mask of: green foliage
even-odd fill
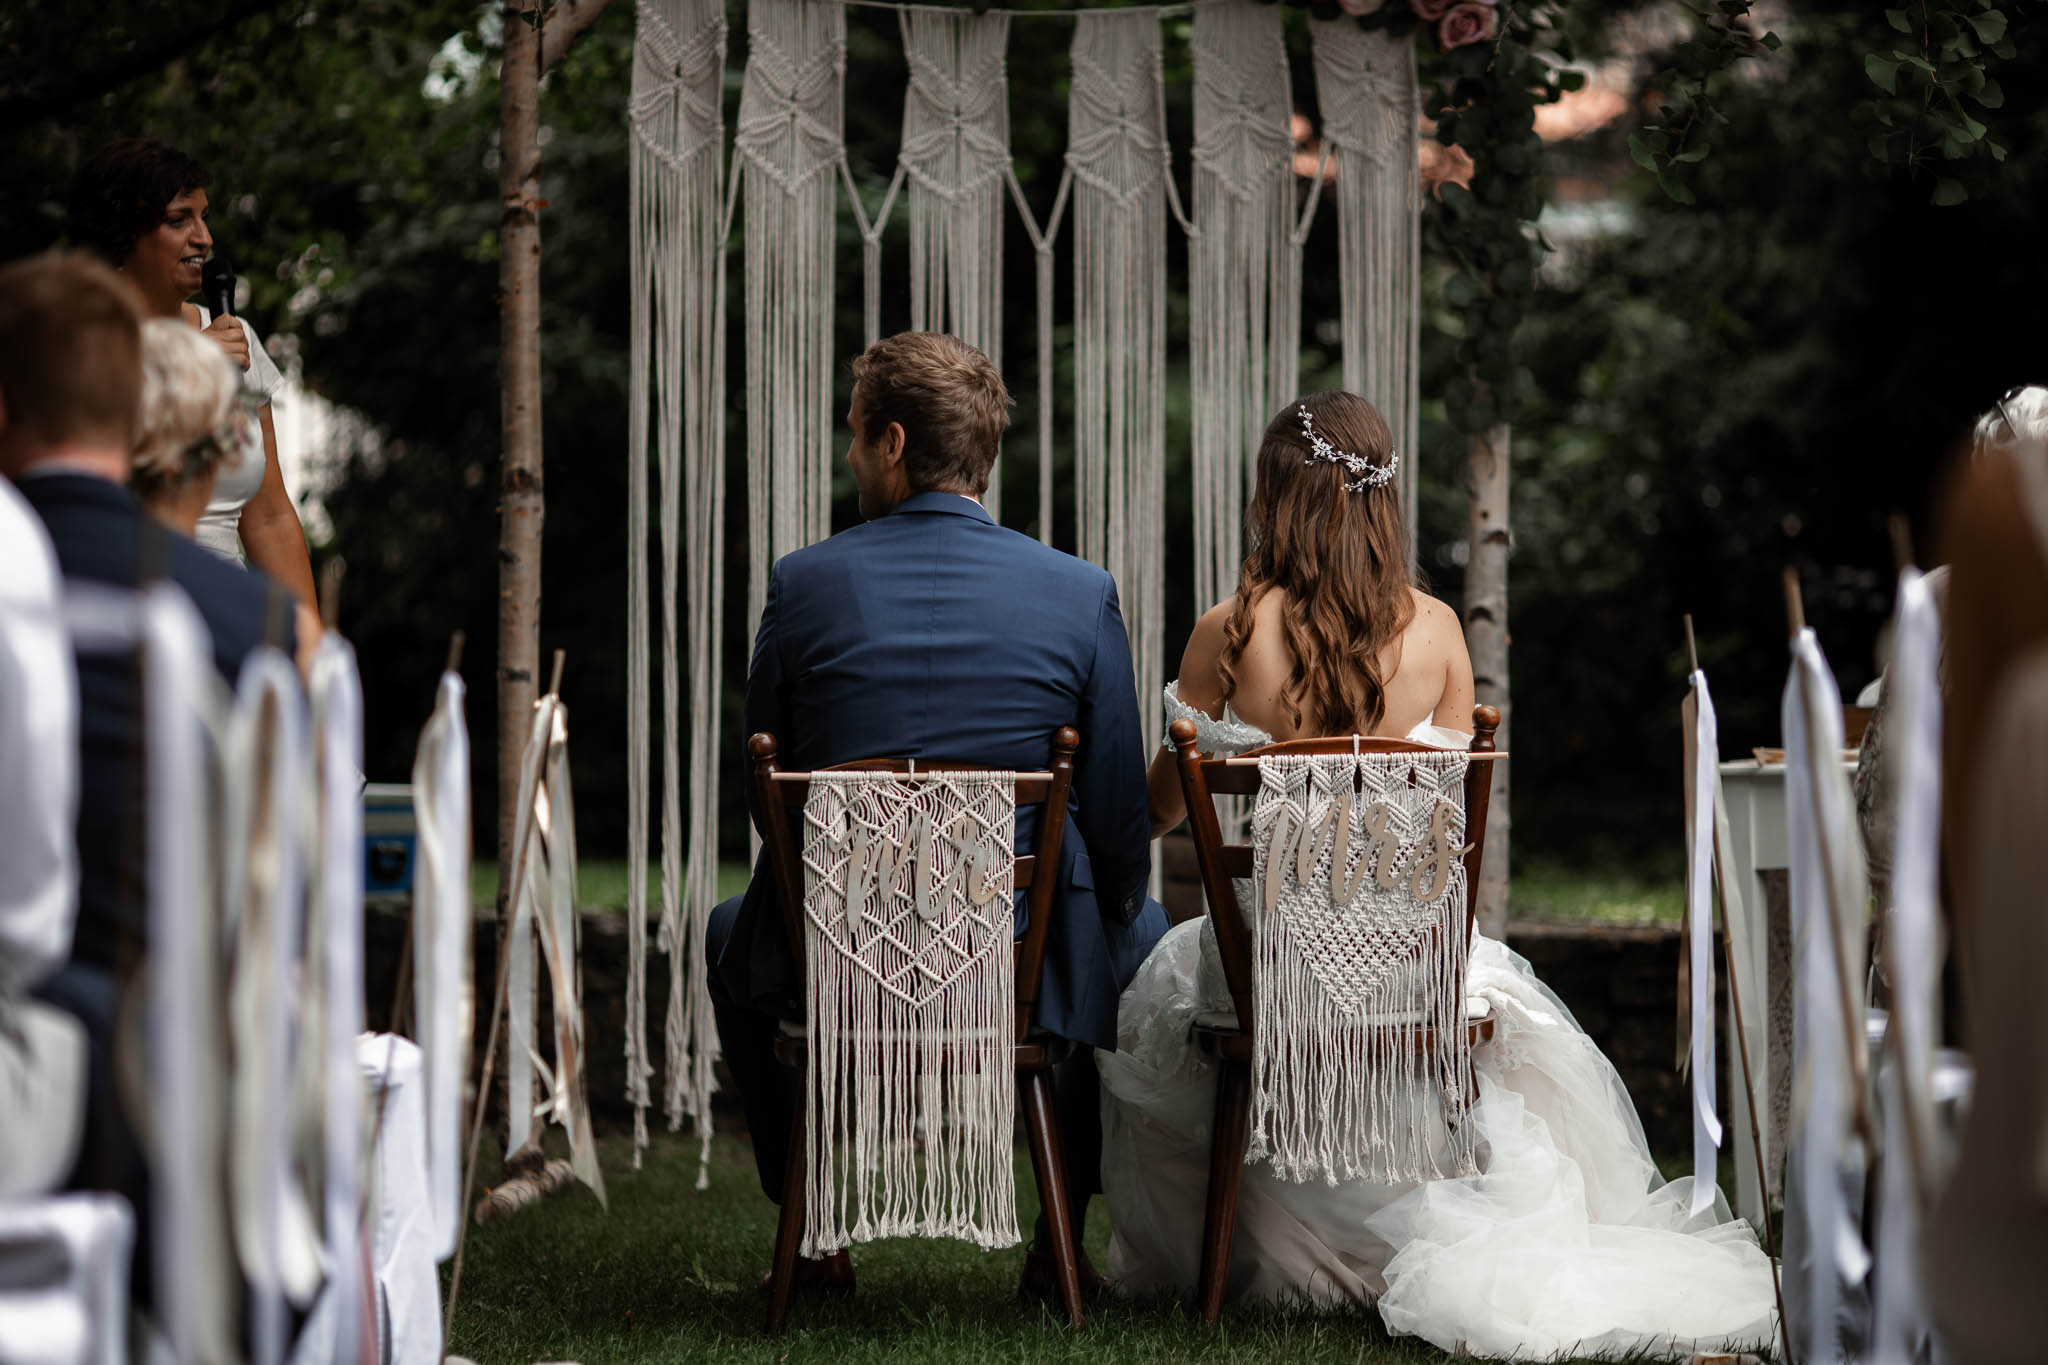
[[[1753,34],[1749,20],[1754,0],[1715,0],[1712,8],[1695,12],[1694,35],[1676,44],[1668,55],[1668,65],[1658,82],[1664,89],[1655,117],[1627,139],[1631,159],[1654,177],[1660,189],[1674,202],[1690,205],[1697,202],[1681,168],[1698,164],[1710,154],[1709,130],[1728,121],[1716,106],[1715,80],[1749,57],[1777,50],[1783,45],[1775,33]]]
[[[1931,202],[1946,207],[1963,203],[1996,177],[2009,152],[1984,120],[2005,107],[2005,90],[1991,72],[1998,61],[2010,61],[2018,52],[2007,15],[1994,0],[1939,0],[1907,8],[1885,9],[1890,41],[1864,56],[1864,72],[1875,92],[1853,106],[1852,119],[1865,132],[1870,159],[1883,166],[1904,165],[1920,179],[1932,179]]]

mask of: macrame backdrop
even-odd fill
[[[1004,190],[1010,163],[1005,56],[1009,23],[1007,15],[950,14],[919,9],[899,13],[910,79],[905,98],[900,164],[909,182],[910,324],[913,330],[948,331],[983,350],[1000,370],[1002,359]],[[996,470],[983,500],[991,515],[1000,519],[1000,470]]]
[[[1412,42],[1342,20],[1312,21],[1314,60],[1326,142],[1336,158],[1344,388],[1365,397],[1383,412],[1403,460],[1399,476],[1411,563],[1416,553],[1418,408],[1419,181],[1417,169],[1420,109]]]
[[[1476,1171],[1471,1124],[1453,1123],[1442,1145],[1443,1118],[1459,1113],[1470,1083],[1470,1054],[1462,1027],[1466,954],[1463,781],[1468,759],[1455,753],[1266,757],[1260,761],[1261,785],[1253,811],[1255,1012],[1252,1127],[1247,1159],[1266,1159],[1284,1180],[1418,1180]]]
[[[642,0],[636,45],[631,120],[632,383],[629,440],[629,969],[626,1052],[628,1097],[635,1109],[635,1166],[647,1141],[645,1112],[650,1102],[646,1014],[649,628],[646,505],[650,417],[660,476],[663,788],[660,946],[671,969],[664,1046],[667,1118],[672,1129],[689,1115],[701,1137],[699,1188],[706,1179],[717,1041],[703,960],[705,928],[716,894],[724,566],[725,250],[730,205],[725,199],[722,96],[727,30],[722,0]],[[687,723],[680,704],[679,626],[687,631],[691,697]],[[687,837],[683,827],[681,737],[689,732]],[[679,559],[688,551],[687,613],[678,621]]]
[[[1192,452],[1195,610],[1199,613],[1236,590],[1243,551],[1241,529],[1253,454],[1274,407],[1292,394],[1298,367],[1298,287],[1289,290],[1294,216],[1290,88],[1280,8],[1271,5],[1221,4],[1197,8],[1194,20],[1194,235],[1191,241],[1189,350],[1193,397]]]
[[[648,829],[653,771],[649,689],[655,616],[661,617],[662,948],[669,960],[665,1109],[672,1128],[689,1115],[708,1144],[715,1040],[703,961],[704,929],[716,892],[724,592],[726,250],[740,207],[743,223],[749,627],[759,619],[773,559],[829,534],[835,390],[845,358],[834,351],[840,183],[862,242],[866,334],[879,333],[884,228],[906,186],[910,323],[960,334],[1001,362],[1004,190],[1032,242],[1036,283],[1038,536],[1051,544],[1055,504],[1055,253],[1072,209],[1074,468],[1078,550],[1117,577],[1147,734],[1157,739],[1156,695],[1172,662],[1163,650],[1167,213],[1189,237],[1196,600],[1203,610],[1234,588],[1255,442],[1266,418],[1298,389],[1302,251],[1331,169],[1339,208],[1344,382],[1382,407],[1404,456],[1401,478],[1412,548],[1416,501],[1417,95],[1411,46],[1344,21],[1312,24],[1324,153],[1307,195],[1298,195],[1281,12],[1251,0],[1206,0],[1154,9],[971,13],[906,4],[896,8],[908,71],[899,161],[875,215],[861,203],[844,150],[845,8],[841,0],[748,0],[748,53],[729,168],[724,159],[725,7],[716,0],[640,0],[632,99],[632,371],[629,424],[629,953],[627,1083],[641,1149],[651,1080],[645,1000]],[[1074,23],[1069,145],[1051,198],[1036,213],[1010,160],[1005,62],[1010,23],[1018,19]],[[1168,171],[1160,22],[1193,13],[1194,217],[1189,218]],[[649,601],[649,474],[659,482],[660,607]],[[515,964],[517,990],[532,997],[531,952]]]
[[[1074,267],[1075,475],[1079,554],[1109,569],[1118,584],[1140,698],[1152,698],[1162,681],[1164,546],[1166,223],[1168,195],[1174,193],[1167,165],[1159,20],[1154,11],[1085,11],[1078,16],[1073,44],[1067,163],[1074,177],[1075,252]],[[1148,750],[1157,743],[1161,724],[1157,707],[1141,707]]]
[[[1012,896],[1015,816],[1014,774],[948,773],[919,777],[854,772],[814,774],[805,810],[806,1102],[807,1190],[803,1256],[819,1256],[857,1241],[905,1235],[957,1237],[987,1248],[1018,1242],[1013,1161],[1015,1003]]]

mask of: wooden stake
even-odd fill
[[[1693,618],[1689,612],[1683,615],[1683,625],[1691,672],[1700,672],[1700,663],[1694,630]]]
[[[558,648],[553,655],[552,671],[547,696],[559,698],[560,687],[565,665],[566,650]]]
[[[346,561],[340,556],[331,557],[323,566],[320,577],[319,592],[320,614],[323,626],[329,630],[335,629],[338,622],[339,593],[346,574]]]
[[[459,673],[466,641],[466,633],[458,628],[451,634],[444,672],[449,673]]]
[[[1903,513],[1895,511],[1889,516],[1888,527],[1895,563],[1895,569],[1901,573],[1915,564],[1909,521]]]
[[[1795,637],[1806,628],[1800,582],[1796,568],[1788,565],[1783,572],[1786,613],[1791,637]]]

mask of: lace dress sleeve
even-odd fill
[[[1180,699],[1177,680],[1165,687],[1163,695],[1166,724],[1170,727],[1178,719],[1190,719],[1197,726],[1197,745],[1202,752],[1215,756],[1231,756],[1272,742],[1270,734],[1239,719],[1226,702],[1223,719],[1217,720]]]

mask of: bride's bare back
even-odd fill
[[[1379,663],[1384,689],[1384,711],[1374,734],[1400,737],[1426,722],[1469,732],[1474,690],[1471,666],[1458,616],[1447,604],[1411,588],[1415,613],[1405,630],[1382,652]],[[1281,621],[1287,595],[1278,588],[1266,592],[1253,607],[1253,632],[1235,666],[1236,688],[1228,701],[1238,717],[1282,740],[1304,737],[1308,715],[1291,719],[1284,692],[1297,664]],[[1191,635],[1178,677],[1181,701],[1220,718],[1223,700],[1219,663],[1225,645],[1225,627],[1237,604],[1234,596],[1205,613]]]

